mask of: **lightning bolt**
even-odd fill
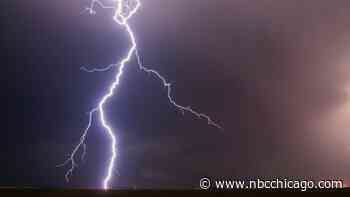
[[[57,167],[61,167],[70,164],[70,168],[65,175],[66,181],[69,182],[69,178],[77,166],[76,155],[81,148],[83,151],[81,158],[82,160],[86,154],[86,136],[92,124],[94,115],[97,111],[99,114],[99,120],[105,130],[106,130],[111,141],[111,154],[106,175],[102,183],[103,189],[107,190],[111,181],[115,163],[117,156],[117,139],[115,132],[107,122],[104,110],[104,106],[108,101],[115,94],[115,90],[119,84],[125,67],[135,54],[135,56],[140,70],[150,74],[160,80],[163,86],[167,88],[167,96],[169,101],[172,105],[183,113],[188,112],[201,119],[206,119],[208,124],[216,127],[219,129],[223,129],[220,125],[214,122],[208,115],[195,111],[189,106],[185,107],[176,103],[171,94],[171,86],[161,74],[155,70],[149,69],[143,65],[137,50],[137,45],[134,33],[129,24],[129,19],[137,13],[141,6],[140,0],[114,0],[117,5],[111,6],[107,6],[101,2],[103,0],[91,0],[91,5],[84,10],[93,15],[96,14],[95,7],[98,6],[105,9],[111,9],[115,10],[113,18],[116,23],[125,29],[131,44],[126,56],[117,64],[112,64],[106,67],[89,69],[85,67],[81,67],[81,70],[91,73],[96,72],[102,72],[110,70],[115,67],[119,66],[119,67],[114,80],[109,87],[108,91],[100,100],[97,107],[92,109],[89,113],[89,121],[82,135],[78,144],[76,145],[66,161]]]

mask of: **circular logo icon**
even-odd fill
[[[210,180],[209,178],[202,178],[200,181],[200,188],[204,190],[205,190],[209,189],[211,185]]]

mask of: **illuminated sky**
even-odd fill
[[[223,133],[188,115],[183,116],[168,104],[165,91],[156,80],[139,71],[135,62],[127,69],[118,94],[108,105],[108,113],[114,128],[120,129],[121,145],[121,158],[118,162],[119,178],[114,187],[144,187],[159,188],[180,187],[193,188],[202,176],[241,178],[257,176],[270,177],[280,176],[311,177],[338,177],[347,179],[350,175],[350,132],[350,65],[349,14],[350,2],[345,0],[317,0],[304,2],[269,0],[176,0],[145,0],[141,11],[132,21],[144,62],[159,71],[175,85],[174,95],[179,103],[192,106],[212,116],[226,129]],[[1,13],[3,21],[2,68],[3,134],[0,143],[6,160],[0,164],[0,185],[17,185],[67,187],[83,186],[98,187],[106,164],[106,136],[102,135],[100,125],[95,125],[88,137],[88,154],[86,162],[77,169],[69,185],[64,182],[64,169],[55,168],[65,157],[79,137],[87,119],[86,113],[100,98],[102,89],[110,83],[114,73],[87,74],[78,70],[82,66],[101,66],[116,62],[124,55],[128,46],[125,32],[114,25],[109,13],[99,9],[96,16],[78,15],[89,2],[84,0],[66,0],[45,2],[38,0],[29,0],[24,3],[13,1]]]

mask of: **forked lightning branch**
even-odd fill
[[[136,58],[139,69],[156,77],[167,90],[167,95],[170,103],[177,109],[183,113],[188,112],[198,118],[206,120],[208,124],[216,127],[219,129],[223,129],[207,115],[196,111],[190,107],[179,105],[172,96],[171,85],[159,72],[145,67],[142,63],[137,50],[137,44],[134,32],[133,31],[129,24],[129,20],[136,14],[141,7],[141,3],[140,0],[108,0],[108,2],[104,2],[103,0],[91,0],[90,5],[86,8],[86,12],[93,15],[96,14],[95,8],[99,6],[100,8],[113,10],[114,14],[113,19],[115,23],[124,29],[128,36],[130,47],[123,59],[121,59],[118,63],[110,65],[104,68],[91,68],[82,67],[81,69],[87,72],[102,72],[114,69],[116,69],[115,79],[111,83],[107,91],[96,106],[89,113],[89,118],[87,126],[83,132],[79,141],[70,154],[66,161],[58,166],[61,167],[69,165],[69,168],[65,175],[66,180],[69,181],[72,174],[77,166],[78,151],[82,149],[82,153],[81,158],[84,158],[86,151],[86,137],[93,122],[93,118],[95,114],[98,115],[98,118],[103,128],[107,133],[110,140],[110,149],[105,151],[111,152],[102,184],[103,189],[109,189],[111,183],[113,172],[115,169],[115,162],[118,157],[118,152],[117,150],[118,146],[117,129],[112,128],[109,124],[105,112],[105,105],[111,97],[116,96],[118,86],[122,78],[126,65],[134,58]]]

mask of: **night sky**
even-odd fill
[[[225,129],[221,131],[187,113],[183,115],[168,103],[166,90],[157,79],[139,70],[134,59],[127,67],[116,95],[106,106],[108,119],[118,135],[120,157],[116,163],[117,169],[111,186],[115,188],[197,188],[201,177],[226,177],[232,179],[273,178],[277,177],[305,179],[350,178],[350,2],[346,0],[279,1],[271,0],[144,0],[142,9],[130,21],[136,35],[140,54],[145,64],[161,73],[174,85],[173,94],[178,103],[209,115]],[[113,79],[116,70],[103,73],[86,73],[80,70],[80,66],[101,67],[118,62],[127,52],[129,45],[126,32],[112,21],[112,12],[98,8],[95,16],[80,13],[90,4],[89,0],[25,0],[4,0],[1,4],[1,128],[0,147],[1,151],[0,174],[0,186],[65,187],[81,187],[96,188],[101,186],[109,156],[109,139],[97,120],[88,134],[87,156],[74,173],[69,184],[65,182],[64,175],[68,168],[55,168],[57,164],[62,163],[78,141],[88,121],[87,112],[95,106]]]

